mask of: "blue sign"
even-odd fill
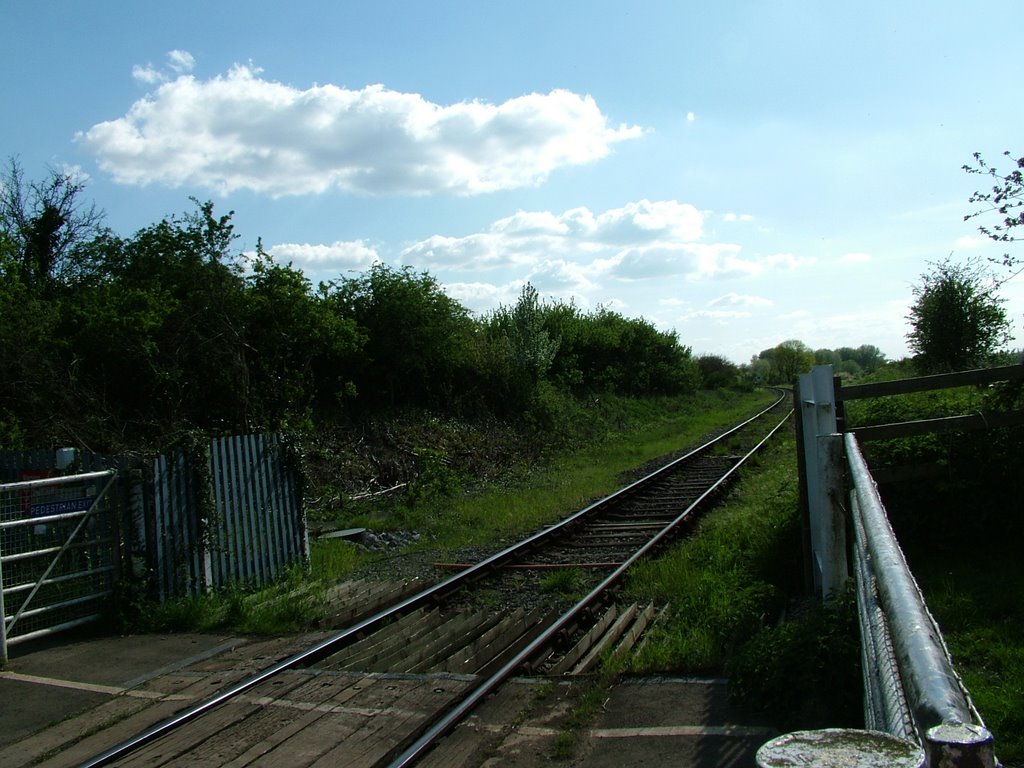
[[[29,517],[39,517],[62,514],[87,511],[94,502],[95,498],[81,498],[75,499],[46,502],[31,504],[28,511]]]

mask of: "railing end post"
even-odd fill
[[[924,744],[929,768],[996,768],[998,764],[995,760],[993,735],[983,726],[958,723],[944,723],[927,730]]]
[[[927,765],[925,753],[919,745],[884,732],[842,728],[809,731],[802,731],[786,734],[763,744],[758,750],[755,757],[757,768],[783,768],[790,766],[856,766],[862,768],[923,768]]]

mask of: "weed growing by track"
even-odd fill
[[[771,393],[718,391],[677,398],[628,399],[611,397],[578,409],[573,430],[559,437],[560,442],[515,465],[493,470],[485,481],[461,477],[447,455],[434,448],[421,450],[429,459],[425,481],[415,482],[406,496],[343,506],[343,511],[332,517],[317,516],[339,527],[363,526],[384,530],[417,530],[423,542],[405,549],[451,550],[466,546],[496,548],[500,543],[522,536],[585,506],[590,500],[608,494],[624,483],[623,476],[647,462],[698,442],[704,435],[771,402]],[[324,596],[327,586],[341,581],[380,556],[341,539],[315,541],[312,545],[310,574],[292,571],[279,583],[250,595],[239,587],[155,605],[140,605],[124,623],[132,631],[206,630],[228,628],[238,632],[270,634],[313,628],[327,615]],[[422,424],[415,433],[417,442],[430,441]],[[556,593],[571,587],[554,583],[550,587]]]
[[[540,588],[542,593],[552,593],[567,596],[576,596],[580,593],[584,580],[582,571],[578,568],[565,568],[554,571],[540,580]]]
[[[628,579],[630,598],[670,605],[670,617],[655,628],[627,667],[631,673],[729,675],[733,699],[740,705],[763,714],[780,728],[860,725],[860,680],[857,630],[851,603],[845,600],[828,609],[793,600],[802,594],[802,563],[795,448],[791,433],[776,439],[754,465],[748,465],[724,504],[703,518],[693,535],[664,556],[639,565]],[[799,617],[781,620],[797,606]]]
[[[458,492],[413,505],[396,504],[367,522],[386,527],[420,531],[424,536],[422,547],[445,549],[472,546],[490,546],[516,538],[586,506],[589,502],[612,492],[622,485],[622,475],[650,461],[698,442],[706,434],[771,402],[773,396],[767,392],[741,393],[704,392],[684,398],[661,398],[645,400],[618,400],[580,426],[561,449],[544,454],[541,460],[510,468],[496,482],[466,486]]]
[[[204,631],[227,628],[243,634],[268,635],[307,630],[315,626],[325,614],[326,606],[324,581],[309,581],[302,569],[294,568],[271,587],[254,592],[235,586],[230,588],[168,601],[161,604],[148,604],[127,621],[129,630],[139,632],[182,631]]]

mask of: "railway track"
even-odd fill
[[[442,564],[455,573],[257,672],[235,672],[219,681],[219,690],[79,764],[84,768],[112,765],[324,765],[409,766],[422,760],[435,745],[516,672],[553,675],[588,671],[611,649],[629,649],[655,617],[654,606],[616,606],[612,591],[629,567],[679,535],[697,511],[720,494],[742,464],[784,424],[790,412],[782,394],[772,406],[709,442],[550,527],[473,564]],[[489,608],[473,600],[474,589],[524,589],[524,576],[563,570],[574,569],[582,597],[550,610],[549,599],[526,600],[515,610]]]

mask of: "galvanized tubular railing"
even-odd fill
[[[107,496],[117,474],[114,470],[96,472],[4,484],[0,484],[0,665],[8,661],[8,646],[67,630],[100,619],[100,601],[111,595],[116,567],[116,539],[112,525],[96,526],[96,511]]]
[[[855,537],[854,554],[864,667],[866,726],[917,742],[924,748],[929,766],[993,768],[996,764],[992,738],[952,665],[946,644],[900,549],[875,484],[853,433],[843,436],[852,489],[850,496]]]

